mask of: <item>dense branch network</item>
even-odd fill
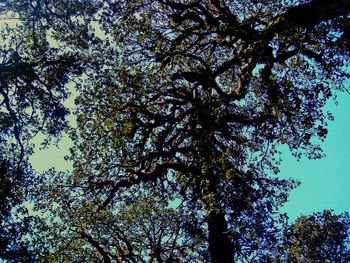
[[[210,263],[233,262],[239,260],[250,262],[264,262],[271,259],[278,238],[274,231],[281,222],[276,210],[286,201],[290,189],[296,186],[295,182],[276,178],[269,174],[278,174],[279,159],[278,147],[285,143],[297,157],[304,153],[310,158],[321,158],[321,150],[315,139],[324,139],[327,134],[327,121],[332,118],[321,108],[348,76],[344,69],[347,65],[349,51],[346,31],[350,7],[347,1],[338,0],[334,1],[318,0],[297,2],[294,6],[270,1],[247,1],[221,0],[187,1],[157,0],[117,1],[92,2],[96,12],[86,23],[79,23],[84,18],[64,20],[70,26],[54,28],[60,33],[64,29],[66,35],[57,38],[77,50],[75,56],[84,66],[77,100],[78,128],[71,133],[76,144],[72,151],[75,168],[71,176],[66,180],[79,190],[72,194],[70,206],[113,218],[118,212],[118,202],[138,191],[158,191],[163,203],[181,202],[185,208],[181,212],[194,219],[192,232],[182,225],[182,237],[194,237],[193,231],[204,232]],[[123,247],[115,245],[119,254],[112,253],[113,248],[95,228],[97,224],[66,211],[66,219],[86,225],[84,229],[74,226],[79,237],[89,243],[107,261],[112,259],[133,262],[149,259],[159,262],[177,262],[184,251],[171,254],[170,250],[153,249],[151,254],[137,258],[135,244],[120,234],[116,239],[123,242]],[[57,198],[66,208],[68,202],[62,197]],[[200,251],[202,260],[207,257]]]
[[[336,5],[336,9],[326,1],[322,6],[327,9],[326,13],[319,9],[317,1],[288,9],[285,13],[270,17],[248,17],[241,22],[231,10],[229,4],[219,1],[181,3],[169,1],[160,1],[155,4],[145,3],[132,6],[140,16],[132,29],[124,36],[137,41],[123,48],[141,50],[139,55],[134,58],[132,54],[125,60],[140,66],[139,70],[127,65],[125,71],[117,73],[129,97],[115,99],[120,105],[121,125],[128,126],[127,136],[133,140],[125,146],[127,151],[135,153],[126,170],[125,181],[117,181],[115,187],[125,186],[142,181],[154,180],[171,168],[182,173],[187,165],[187,171],[197,173],[198,163],[204,153],[198,150],[204,145],[211,147],[214,155],[222,155],[226,149],[230,149],[227,155],[232,156],[243,166],[241,160],[248,159],[242,155],[254,146],[255,152],[265,148],[267,141],[281,140],[292,148],[307,147],[313,135],[325,136],[325,122],[321,108],[331,94],[328,84],[331,80],[340,81],[341,75],[334,74],[335,66],[340,71],[345,57],[334,56],[337,46],[330,33],[321,39],[314,38],[328,26],[336,26],[342,22],[327,20],[348,13],[348,5],[342,2]],[[147,69],[142,58],[147,59],[146,44],[151,46],[158,41],[163,44],[154,48],[154,60]],[[295,12],[312,12],[315,16],[303,23],[295,18]],[[164,14],[169,18],[155,26],[153,19],[162,19]],[[159,79],[147,76],[159,70],[159,65],[163,74],[158,72]],[[304,74],[308,75],[303,84],[297,83]],[[141,13],[145,8],[150,13],[143,18]],[[103,80],[107,87],[113,81]],[[163,14],[158,10],[152,8],[164,8]],[[113,109],[112,115],[117,113],[118,109]],[[125,9],[126,16],[131,16]]]

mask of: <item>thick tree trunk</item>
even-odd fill
[[[224,215],[221,211],[213,211],[209,213],[207,220],[209,236],[209,249],[210,259],[211,263],[230,263],[234,262],[234,253],[235,253],[233,245],[227,233],[228,227]]]

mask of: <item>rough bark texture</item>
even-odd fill
[[[208,239],[209,247],[209,252],[212,263],[230,263],[234,262],[234,257],[235,251],[231,241],[227,234],[227,223],[222,212],[220,211],[212,211],[208,216],[207,223],[208,221],[209,241]]]

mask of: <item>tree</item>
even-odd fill
[[[22,238],[28,232],[29,224],[28,218],[21,220],[17,217],[19,214],[19,217],[27,214],[24,208],[20,206],[22,200],[24,195],[24,190],[28,182],[24,181],[25,175],[21,175],[22,180],[14,180],[14,178],[18,178],[18,172],[16,163],[12,163],[8,160],[2,159],[0,162],[0,201],[1,199],[0,208],[0,258],[12,261],[29,261],[32,257],[30,249]],[[12,212],[15,208],[17,216],[12,216]],[[10,156],[6,155],[4,156],[8,157]]]
[[[322,212],[315,213],[312,215],[299,217],[291,227],[290,234],[290,238],[287,245],[287,253],[288,259],[292,262],[348,262],[350,259],[349,243],[350,231],[350,219],[348,213],[343,213],[339,215],[335,215],[332,211],[325,210]]]
[[[33,236],[35,247],[39,252],[38,257],[39,261],[60,262],[82,261],[87,262],[101,261],[107,262],[202,262],[206,250],[204,233],[196,232],[191,235],[187,235],[193,225],[193,220],[187,216],[182,205],[177,203],[177,207],[169,207],[162,197],[156,192],[141,191],[125,193],[111,209],[96,212],[96,205],[89,200],[78,200],[69,196],[69,187],[62,186],[52,190],[52,185],[47,185],[50,190],[44,192],[49,193],[48,199],[55,201],[48,216],[33,225],[39,229]],[[57,207],[57,204],[62,204],[62,207]],[[61,191],[67,194],[56,192]]]
[[[1,1],[0,6],[0,18],[1,22],[0,29],[1,38],[0,47],[0,198],[0,259],[5,259],[11,262],[27,262],[33,259],[32,252],[24,238],[30,233],[30,217],[24,203],[29,198],[28,191],[35,174],[28,163],[28,158],[32,151],[31,141],[37,134],[43,133],[52,137],[58,137],[66,126],[66,117],[69,111],[61,104],[68,96],[68,90],[64,87],[70,80],[70,76],[79,74],[81,66],[74,58],[74,54],[66,50],[50,47],[46,34],[45,27],[37,22],[36,5],[29,2],[19,1]],[[15,21],[16,25],[9,25],[10,21]]]
[[[52,36],[61,52],[70,54],[73,61],[80,65],[75,80],[78,84],[77,113],[78,129],[72,129],[71,135],[75,142],[71,157],[74,162],[74,171],[56,180],[48,178],[50,189],[46,192],[57,207],[46,204],[61,217],[73,242],[82,241],[79,246],[93,250],[107,262],[112,259],[119,260],[115,252],[119,245],[106,245],[105,230],[98,234],[99,221],[90,220],[91,214],[112,225],[108,218],[118,212],[118,202],[135,191],[146,192],[165,192],[161,197],[162,210],[170,212],[166,207],[176,200],[185,208],[180,212],[194,220],[182,232],[186,240],[195,232],[204,233],[211,263],[222,263],[238,261],[263,262],[273,256],[275,243],[281,238],[278,233],[279,225],[284,223],[284,218],[278,214],[278,209],[287,199],[288,193],[297,183],[291,180],[282,180],[271,174],[277,174],[280,161],[278,147],[285,143],[297,158],[304,154],[310,158],[320,158],[322,154],[318,142],[327,136],[327,121],[333,117],[322,109],[328,99],[338,90],[344,89],[343,84],[348,75],[346,71],[349,52],[348,34],[350,6],[346,1],[336,0],[291,1],[287,3],[265,0],[257,1],[211,0],[199,1],[147,0],[125,1],[64,1],[57,3],[41,0],[29,5],[29,12],[13,0],[5,3],[22,10],[38,33],[33,35],[34,42],[44,39],[39,28]],[[130,255],[138,245],[125,238],[116,230]],[[135,200],[128,209],[142,204]],[[47,53],[56,50],[48,44]],[[65,55],[58,58],[58,63],[64,61]],[[77,227],[77,223],[84,225],[83,230]],[[154,257],[159,262],[166,259]],[[89,257],[92,253],[80,253]],[[67,232],[62,231],[63,240]],[[63,68],[60,73],[67,74]],[[45,79],[51,75],[44,74]]]
[[[105,45],[99,59],[92,58],[99,65],[90,72],[78,100],[78,135],[84,140],[78,141],[73,158],[76,162],[75,177],[80,184],[96,188],[92,192],[101,202],[96,211],[106,210],[122,191],[134,185],[150,183],[157,185],[167,182],[189,206],[195,204],[203,216],[211,262],[232,262],[236,260],[258,261],[267,257],[266,252],[274,243],[277,220],[272,219],[280,205],[286,200],[289,190],[296,185],[290,182],[268,177],[269,171],[278,173],[278,145],[286,144],[297,157],[304,153],[310,158],[321,158],[321,150],[315,138],[323,140],[326,136],[327,119],[332,118],[321,109],[334,91],[348,77],[344,68],[347,64],[348,50],[344,42],[344,29],[348,22],[349,5],[342,1],[315,1],[284,4],[273,1],[245,1],[238,3],[234,1],[132,1],[109,1],[99,21],[111,46]],[[260,240],[265,247],[259,251],[253,240]],[[98,51],[100,46],[91,46],[91,50]],[[310,14],[301,19],[296,14]]]

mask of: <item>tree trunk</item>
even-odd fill
[[[219,211],[214,211],[210,212],[207,218],[209,237],[209,249],[210,259],[211,263],[230,263],[234,262],[234,253],[235,251],[232,242],[228,236],[227,231],[228,230],[227,223],[225,219],[224,215],[221,210]]]

